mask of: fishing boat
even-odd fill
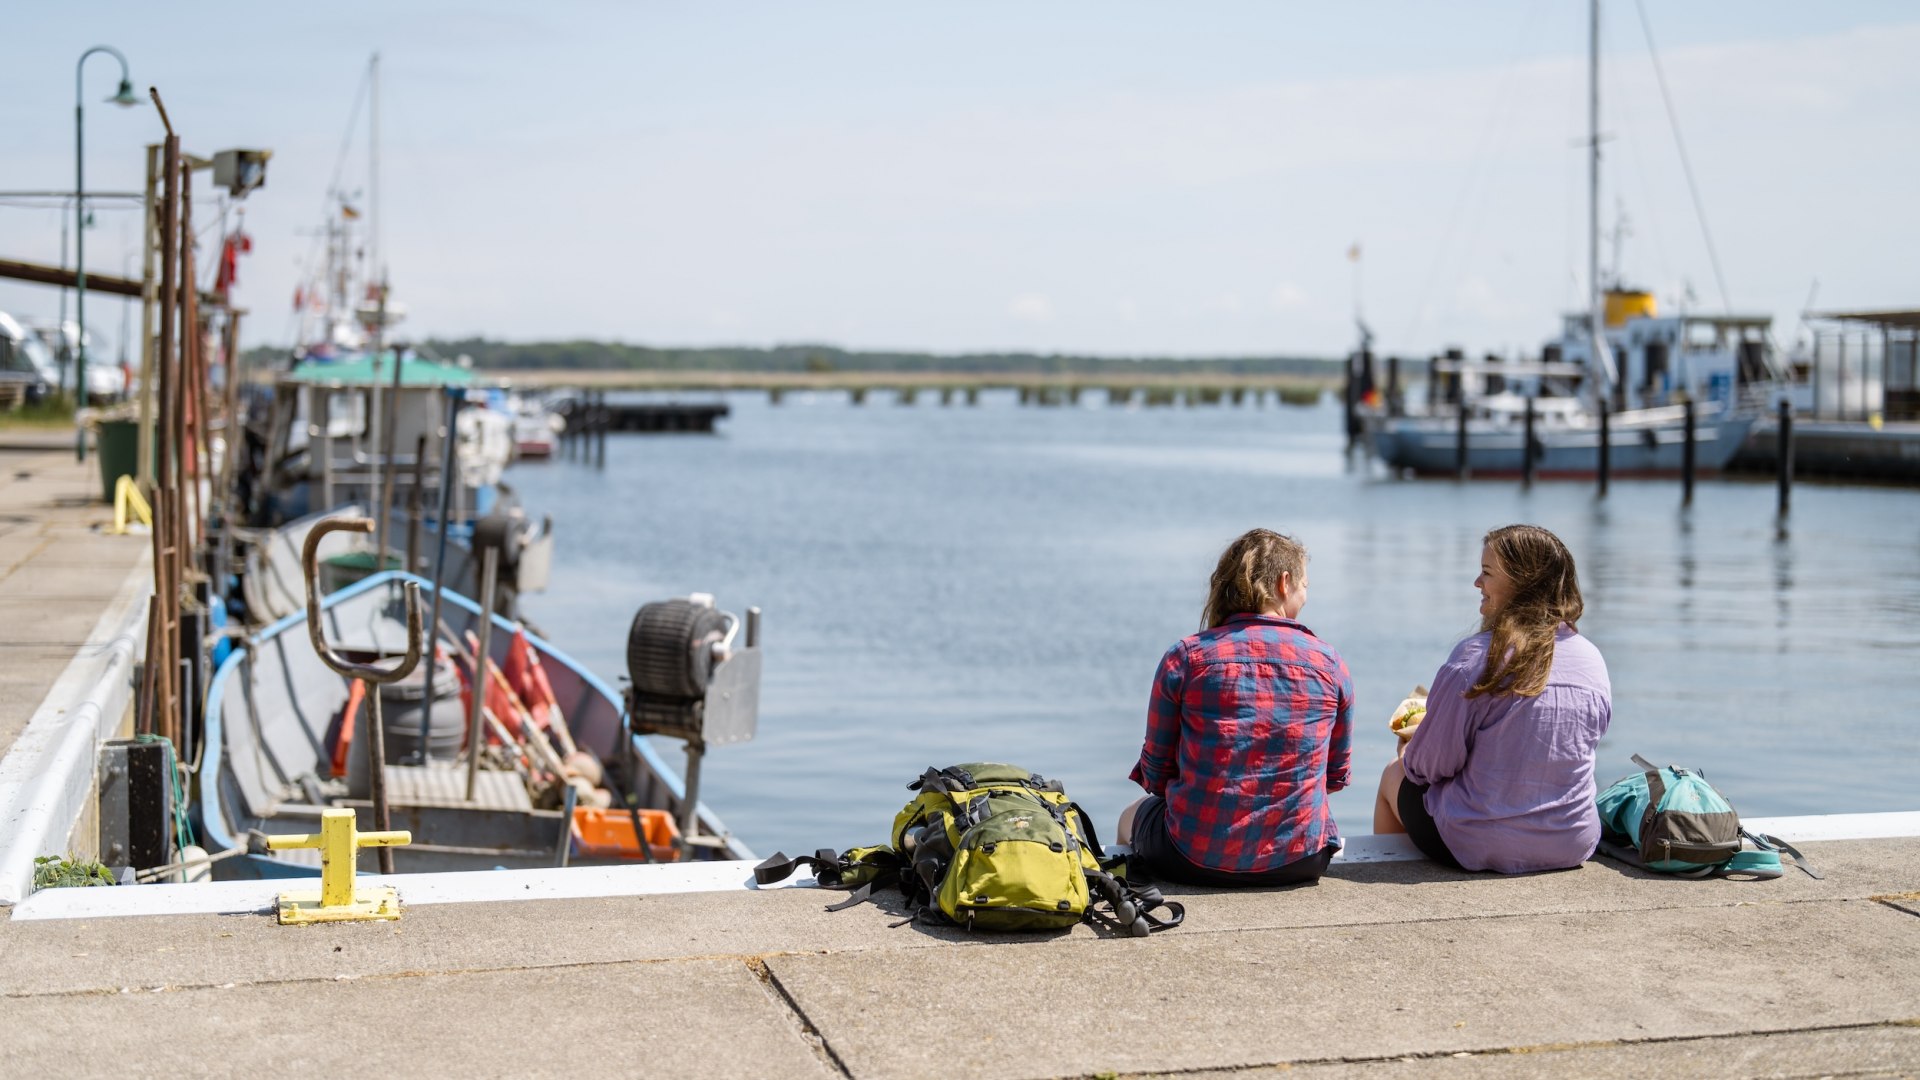
[[[277,877],[318,873],[317,851],[266,851],[248,840],[253,833],[312,832],[325,809],[354,808],[363,827],[410,830],[413,843],[393,850],[396,873],[679,859],[746,859],[752,853],[697,796],[698,748],[750,735],[757,711],[760,656],[756,628],[695,601],[644,607],[629,643],[635,688],[623,695],[549,643],[496,613],[484,651],[498,667],[508,666],[516,646],[532,649],[571,740],[605,770],[605,782],[626,797],[609,809],[570,797],[555,807],[528,789],[545,750],[513,763],[512,737],[501,739],[476,764],[462,746],[460,686],[472,684],[470,656],[461,672],[435,649],[439,678],[423,744],[418,733],[424,655],[413,679],[376,689],[384,703],[382,754],[373,754],[367,727],[343,723],[358,695],[355,682],[332,668],[310,638],[304,609],[256,632],[217,669],[207,695],[205,766],[199,771],[196,809],[207,849],[232,854],[215,864],[214,877]],[[430,581],[401,571],[382,571],[324,597],[317,603],[324,640],[347,657],[397,656],[407,651],[407,585],[431,591]],[[679,682],[662,686],[660,657],[689,656],[687,636],[727,647],[709,654],[698,697],[687,697],[687,672],[670,672]],[[451,591],[442,593],[443,649],[479,630],[482,605]],[[640,733],[691,733],[688,783]],[[378,823],[371,773],[378,758],[390,820]],[[642,626],[663,606],[683,616]],[[502,732],[488,704],[486,725]],[[519,734],[546,739],[528,724]]]
[[[521,394],[512,394],[508,400],[508,410],[512,418],[512,430],[516,457],[522,459],[546,459],[554,454],[558,436],[564,429],[564,421],[539,398]]]
[[[385,565],[339,536],[327,552],[339,585],[355,570],[394,568],[433,575],[458,592],[477,596],[479,551],[495,547],[501,585],[496,597],[501,613],[514,614],[519,594],[544,589],[555,543],[551,518],[530,516],[501,476],[515,454],[505,386],[484,384],[468,370],[394,349],[378,353],[306,359],[275,380],[263,418],[248,429],[251,448],[239,478],[247,520],[240,586],[249,622],[263,626],[303,605],[297,559],[306,534],[316,520],[372,513],[386,525],[371,545],[387,553]],[[448,524],[443,569],[439,535],[442,516]]]
[[[1374,453],[1391,469],[1423,473],[1565,477],[1674,474],[1690,466],[1699,473],[1719,472],[1738,454],[1755,419],[1779,398],[1784,369],[1773,353],[1767,315],[1681,313],[1663,317],[1651,292],[1622,285],[1616,246],[1613,284],[1603,285],[1600,264],[1599,6],[1592,0],[1589,82],[1589,310],[1564,315],[1561,333],[1534,360],[1468,359],[1457,350],[1429,361],[1426,400],[1410,408],[1394,386],[1359,414],[1359,425]],[[1363,327],[1361,369],[1372,371],[1371,349]]]

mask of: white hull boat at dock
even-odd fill
[[[1611,476],[1675,476],[1684,469],[1686,449],[1684,408],[1675,406],[1617,414],[1609,417],[1608,466]],[[1459,418],[1428,416],[1382,421],[1371,434],[1373,450],[1387,465],[1424,475],[1453,474],[1462,468]],[[1583,413],[1556,423],[1539,422],[1533,436],[1534,474],[1545,479],[1593,478],[1599,470],[1601,436],[1595,416]],[[1470,475],[1486,477],[1512,477],[1524,474],[1525,420],[1504,416],[1469,419],[1466,425],[1465,468]],[[1721,472],[1742,448],[1752,423],[1751,417],[1712,415],[1695,423],[1694,469],[1703,475]]]

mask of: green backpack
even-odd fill
[[[1602,828],[1601,852],[1652,871],[1695,877],[1739,875],[1775,879],[1784,873],[1780,855],[1784,851],[1809,876],[1822,877],[1793,846],[1777,837],[1745,830],[1731,804],[1699,771],[1672,766],[1656,767],[1637,754],[1631,760],[1644,771],[1627,776],[1598,794],[1597,801]]]
[[[896,886],[906,897],[913,919],[952,923],[973,930],[1051,930],[1090,920],[1136,937],[1181,924],[1183,906],[1164,900],[1157,890],[1133,888],[1111,870],[1087,814],[1065,794],[1062,785],[1012,765],[973,763],[926,771],[907,787],[919,794],[896,815],[888,845],[853,848],[843,854],[823,848],[810,857],[790,858],[779,852],[755,868],[756,881],[764,885],[786,878],[797,866],[809,866],[822,887],[853,890],[853,895],[827,910],[841,910],[868,900],[875,889]],[[1153,913],[1161,906],[1168,910],[1165,919]]]

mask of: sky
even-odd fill
[[[1586,295],[1586,5],[1565,0],[1487,0],[1478,4],[1130,3],[616,3],[12,3],[0,79],[0,192],[73,187],[73,63],[92,44],[124,51],[137,87],[158,86],[187,152],[270,147],[268,183],[241,204],[252,246],[236,290],[247,344],[293,345],[293,291],[312,264],[334,174],[364,208],[369,198],[366,112],[348,129],[369,55],[381,54],[380,252],[413,336],[607,340],[674,346],[827,343],[856,349],[1023,350],[1114,355],[1336,355],[1353,346],[1357,310],[1384,352],[1535,351]],[[1704,213],[1697,213],[1635,4],[1612,0],[1603,8],[1603,219],[1621,221],[1620,277],[1654,291],[1664,307],[1770,313],[1789,342],[1804,310],[1920,304],[1920,215],[1911,196],[1920,167],[1920,11],[1904,3],[1644,2]],[[87,188],[139,190],[146,146],[163,135],[153,107],[112,107],[118,64],[99,54],[85,68]],[[0,258],[60,261],[62,214],[0,196]],[[88,267],[115,273],[135,264],[137,213],[102,204],[87,237]],[[0,311],[51,321],[59,290],[0,282]],[[202,265],[213,261],[221,209],[205,173],[196,178]],[[96,355],[120,338],[121,302],[90,301]]]

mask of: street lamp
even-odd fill
[[[76,320],[78,329],[76,335],[75,396],[76,408],[84,408],[87,400],[86,365],[86,335],[84,313],[86,282],[84,259],[85,216],[83,143],[84,139],[83,86],[82,75],[86,60],[95,53],[106,52],[119,61],[122,75],[117,92],[105,102],[125,107],[139,104],[134,94],[126,59],[116,48],[103,45],[93,47],[82,54],[76,64],[76,169],[75,212]],[[85,461],[85,432],[79,430],[76,437],[76,452],[79,460]]]

